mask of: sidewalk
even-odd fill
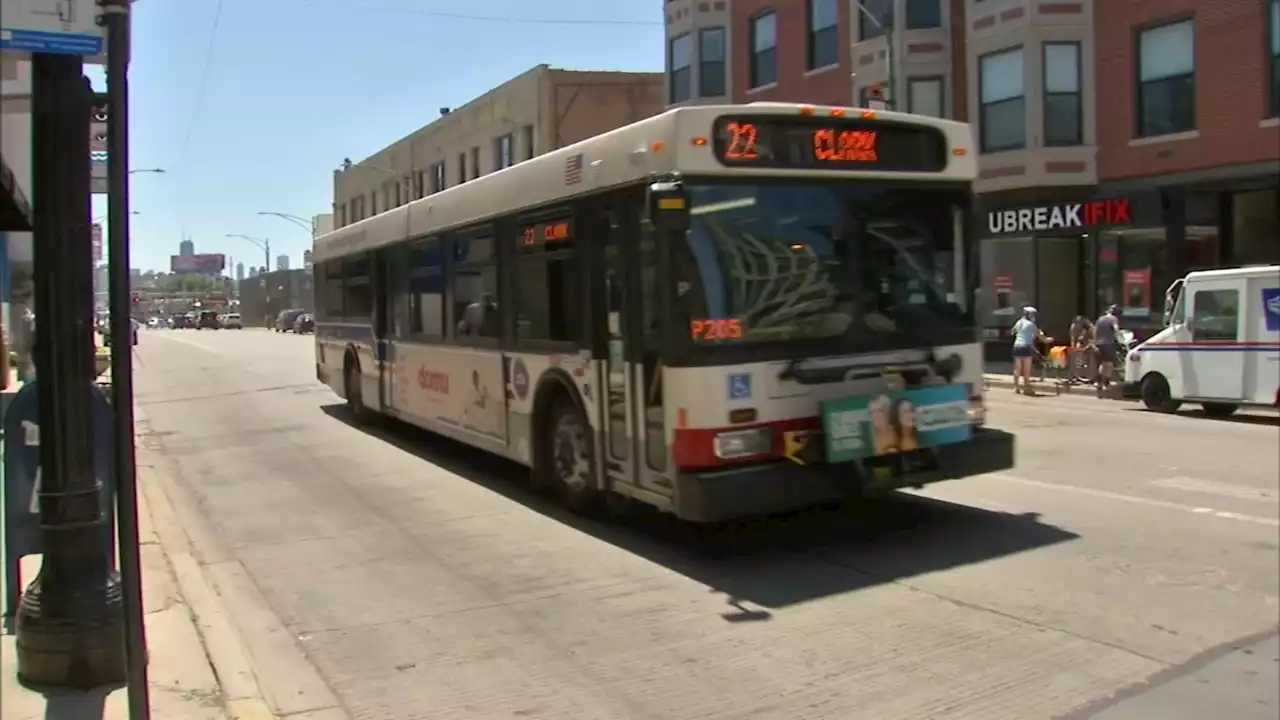
[[[273,717],[260,703],[229,699],[222,690],[197,623],[197,615],[182,591],[190,591],[191,578],[179,577],[171,556],[175,551],[168,535],[180,526],[150,467],[144,466],[146,451],[139,447],[139,530],[147,640],[150,655],[149,672],[152,717],[156,720],[257,720]],[[10,635],[0,636],[0,717],[7,720],[126,720],[128,714],[126,689],[119,689],[107,695],[73,693],[44,696],[23,688],[17,681],[15,638]],[[39,555],[24,558],[22,577],[25,584],[35,577],[40,565]]]

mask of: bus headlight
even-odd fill
[[[716,456],[721,459],[734,459],[758,455],[769,454],[772,450],[772,429],[768,427],[761,427],[744,430],[723,432],[716,435],[714,441],[714,451]]]

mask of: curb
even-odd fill
[[[1121,386],[1115,385],[1104,394],[1102,398],[1098,398],[1096,388],[1088,385],[1056,385],[1052,380],[1038,381],[1032,380],[1032,387],[1041,396],[1075,395],[1077,396],[1120,401],[1133,401],[1137,399],[1123,397]],[[985,390],[1013,390],[1015,386],[1011,377],[1007,378],[1002,377],[994,378],[986,376],[983,381]]]
[[[138,491],[143,494],[160,547],[169,565],[180,594],[190,609],[192,619],[222,694],[224,707],[230,720],[275,720],[279,717],[271,710],[253,672],[252,663],[238,641],[238,636],[218,595],[211,586],[191,552],[192,544],[159,478],[156,453],[138,445],[137,450]]]

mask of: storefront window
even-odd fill
[[[981,285],[976,293],[975,304],[978,319],[984,327],[1002,330],[1012,325],[1023,307],[1034,303],[1036,271],[1032,241],[1030,237],[984,239],[980,246]]]
[[[1122,318],[1137,326],[1158,325],[1163,308],[1163,289],[1173,278],[1167,278],[1165,256],[1166,235],[1164,227],[1116,232],[1105,232],[1100,235],[1098,298],[1099,312],[1114,304],[1120,308]],[[1155,298],[1157,286],[1160,288],[1159,299]]]
[[[1277,217],[1277,209],[1280,205],[1280,189],[1273,188],[1234,194],[1233,228],[1234,250],[1230,264],[1266,264],[1280,262],[1280,221]]]

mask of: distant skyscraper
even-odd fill
[[[311,270],[313,266],[313,254],[311,250],[305,250],[303,254],[303,261],[305,270]]]
[[[241,281],[245,279],[245,267],[243,262],[238,262],[235,267],[235,277],[237,281]]]
[[[259,268],[255,267],[251,267],[249,270],[249,277],[252,278],[258,277],[259,273]]]
[[[290,261],[287,255],[282,254],[282,255],[277,256],[276,261],[277,270],[282,271],[286,271],[290,269]]]
[[[188,257],[195,255],[194,242],[188,239],[185,239],[180,242],[179,249],[179,256]]]

